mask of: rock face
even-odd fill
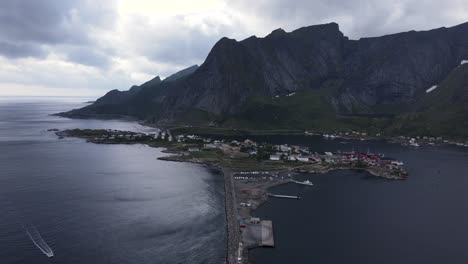
[[[146,120],[173,122],[190,113],[199,112],[206,113],[207,118],[233,116],[242,112],[243,106],[249,98],[260,97],[268,98],[287,95],[295,92],[320,91],[325,94],[324,98],[339,115],[363,115],[398,114],[406,110],[424,94],[426,89],[441,82],[463,60],[468,60],[468,23],[450,28],[442,28],[420,32],[413,31],[379,37],[350,40],[341,33],[336,23],[301,28],[289,33],[281,29],[277,29],[264,38],[251,37],[241,41],[223,38],[216,43],[203,64],[196,68],[190,68],[168,81],[154,80],[125,92],[112,91],[90,106],[62,114],[66,116],[82,116],[99,114],[131,116]]]

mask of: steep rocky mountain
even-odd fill
[[[257,127],[281,127],[338,129],[342,127],[352,127],[373,126],[377,129],[387,126],[397,116],[413,111],[413,107],[431,86],[441,83],[462,61],[468,59],[468,23],[449,28],[443,28],[419,32],[413,31],[379,37],[350,40],[340,32],[336,23],[301,28],[288,33],[279,28],[264,38],[251,37],[241,41],[223,38],[216,43],[203,64],[194,70],[189,70],[180,78],[169,81],[156,81],[133,88],[126,92],[111,91],[93,105],[63,114],[64,116],[79,117],[102,115],[124,115],[155,122],[205,124],[216,124],[222,126]]]
[[[194,65],[190,67],[182,70],[164,79],[165,82],[174,81],[183,77],[187,76],[191,74],[197,70],[199,66],[198,65]]]

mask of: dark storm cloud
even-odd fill
[[[48,0],[42,1],[20,0],[2,0],[0,3],[0,30],[2,33],[2,38],[7,38],[11,41],[28,42],[33,42],[46,44],[57,43],[76,40],[75,35],[68,31],[67,28],[71,19],[71,11],[78,1],[66,0]]]
[[[3,54],[5,57],[10,58],[33,57],[44,58],[47,54],[47,53],[42,47],[38,45],[24,44],[13,44],[5,42],[0,42],[0,54]]]
[[[60,45],[67,44],[71,44],[76,46],[85,45],[92,50],[94,41],[89,34],[89,30],[99,27],[105,27],[112,24],[115,20],[116,16],[112,7],[101,4],[107,1],[71,0],[3,0],[0,3],[0,55],[11,58],[28,57],[43,57],[47,52],[47,48],[53,48],[60,49]],[[76,54],[72,54],[70,57],[77,58]],[[90,50],[89,54],[98,53]],[[95,60],[102,60],[99,55]],[[84,58],[85,61],[90,61],[90,58]]]

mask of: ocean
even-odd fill
[[[368,151],[380,153],[404,161],[409,177],[404,181],[388,180],[370,176],[367,172],[349,171],[337,171],[321,175],[295,175],[297,179],[302,181],[308,179],[315,184],[311,187],[292,183],[271,188],[272,193],[302,196],[301,200],[271,198],[253,214],[258,217],[273,220],[275,248],[262,248],[251,250],[250,259],[253,264],[310,263],[333,264],[337,263],[364,264],[413,264],[417,263],[432,264],[448,263],[455,264],[468,263],[468,191],[468,149],[460,147],[428,147],[412,148],[381,142],[326,140],[314,137],[277,137],[257,138],[279,144],[287,142],[310,146],[318,151]]]
[[[162,150],[141,145],[97,145],[73,138],[60,139],[48,129],[85,128],[103,128],[150,132],[155,130],[132,122],[112,120],[75,120],[53,116],[51,114],[84,106],[88,98],[33,97],[35,98],[0,98],[0,264],[19,263],[65,263],[70,264],[87,263],[170,263],[225,263],[225,234],[223,177],[217,172],[200,165],[162,161],[156,159],[163,155]],[[43,243],[49,247],[54,256],[49,258],[45,253]]]

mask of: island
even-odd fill
[[[361,153],[353,151],[345,152],[315,152],[309,147],[285,144],[277,145],[249,140],[241,140],[214,139],[200,135],[180,133],[180,131],[167,129],[152,133],[140,133],[129,131],[102,129],[71,129],[55,132],[59,138],[71,137],[82,138],[89,142],[99,144],[145,144],[151,147],[164,148],[163,152],[169,154],[158,159],[177,162],[189,162],[210,166],[222,171],[224,179],[226,220],[227,234],[226,259],[227,263],[248,263],[248,249],[261,246],[274,247],[273,226],[273,221],[252,217],[252,212],[266,201],[271,196],[289,199],[300,199],[300,197],[269,193],[269,188],[282,184],[293,182],[297,184],[314,185],[308,181],[301,182],[294,180],[294,175],[301,173],[325,173],[335,170],[359,170],[366,171],[372,175],[391,180],[405,180],[408,174],[404,168],[404,163],[377,153]]]

